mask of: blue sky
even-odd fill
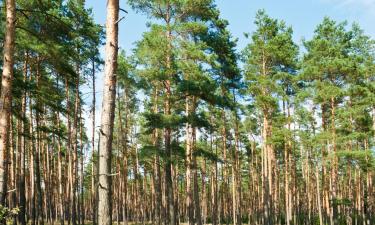
[[[268,14],[272,17],[284,20],[287,24],[292,26],[294,30],[294,40],[300,45],[302,37],[310,38],[317,24],[321,22],[324,16],[328,16],[338,21],[342,21],[346,20],[350,23],[354,21],[358,22],[368,35],[375,37],[375,0],[217,0],[216,3],[221,12],[223,18],[229,21],[229,28],[234,37],[238,38],[238,50],[242,49],[248,42],[244,36],[244,32],[250,33],[255,29],[253,24],[255,13],[258,9],[265,9]],[[146,22],[150,21],[146,16],[138,14],[131,10],[125,0],[120,0],[121,7],[129,12],[125,19],[120,22],[119,46],[129,52],[132,48],[134,42],[140,39],[143,32],[147,30]],[[95,19],[99,24],[105,25],[106,7],[106,0],[87,0],[87,7],[92,8]]]

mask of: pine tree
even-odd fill
[[[251,36],[252,41],[243,52],[246,65],[245,71],[249,94],[254,98],[254,106],[261,112],[262,118],[262,159],[262,178],[264,206],[263,214],[264,214],[264,224],[273,224],[275,221],[276,196],[273,191],[274,189],[276,174],[276,166],[275,145],[271,140],[274,135],[274,131],[277,126],[275,118],[279,112],[277,95],[282,94],[282,91],[280,75],[286,74],[292,69],[295,64],[298,52],[298,47],[292,42],[292,29],[283,23],[271,18],[263,11],[258,11],[255,22],[257,29]]]
[[[366,99],[367,81],[366,77],[372,69],[371,65],[366,63],[373,58],[371,51],[373,44],[355,24],[351,30],[346,29],[346,23],[338,23],[326,17],[317,28],[313,39],[304,43],[307,51],[304,57],[302,80],[306,81],[307,87],[310,93],[309,97],[316,108],[321,110],[321,128],[317,139],[322,151],[322,177],[323,207],[325,211],[325,216],[324,220],[333,223],[343,220],[339,214],[344,206],[346,200],[350,200],[355,191],[358,201],[364,201],[357,190],[359,181],[357,176],[352,182],[351,163],[345,160],[339,160],[344,156],[353,155],[358,161],[363,151],[358,151],[358,146],[362,146],[366,149],[366,139],[357,139],[355,128],[356,115],[360,115],[362,121],[369,121],[363,124],[368,130],[371,126],[370,113],[372,107],[356,105],[353,94],[358,90],[357,82],[361,83],[364,88],[360,99]],[[354,181],[356,189],[347,198],[339,194],[343,191],[339,186],[340,180],[339,175],[341,168],[346,168],[348,177],[348,184],[351,185]],[[354,213],[365,220],[366,214],[361,206],[357,207]],[[355,174],[360,173],[357,168],[353,170]],[[356,113],[355,110],[360,110],[361,114]],[[364,135],[370,137],[368,133]]]
[[[293,30],[282,21],[269,17],[264,10],[258,11],[255,21],[256,29],[250,35],[250,42],[239,56],[235,40],[229,31],[229,22],[223,19],[213,0],[169,0],[157,1],[129,0],[129,4],[135,11],[148,15],[147,29],[128,56],[124,51],[119,51],[118,40],[119,10],[119,1],[109,1],[106,50],[104,94],[101,127],[96,127],[97,84],[96,76],[103,63],[99,51],[104,35],[102,27],[95,23],[91,9],[87,9],[84,0],[17,0],[14,14],[16,23],[10,24],[6,16],[8,1],[0,1],[3,12],[0,16],[0,51],[7,55],[10,46],[7,38],[9,25],[14,25],[13,64],[6,57],[1,58],[0,68],[3,74],[12,75],[12,80],[3,79],[2,95],[8,94],[7,128],[5,137],[7,146],[1,153],[6,162],[0,171],[3,196],[0,209],[0,221],[16,224],[85,224],[133,223],[152,224],[308,224],[373,224],[375,204],[374,179],[375,157],[373,152],[375,120],[374,93],[374,41],[357,24],[349,25],[326,18],[317,27],[311,39],[303,41],[303,51],[293,42]],[[89,122],[92,127],[90,133],[84,126]],[[87,133],[93,134],[89,141]]]

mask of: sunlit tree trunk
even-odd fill
[[[92,134],[91,141],[91,152],[92,150],[91,158],[92,162],[91,171],[91,207],[92,213],[91,211],[93,225],[97,225],[97,199],[96,199],[98,187],[96,173],[97,173],[95,164],[97,163],[95,153],[95,144],[96,122],[96,82],[95,84],[96,79],[95,70],[95,62],[93,59],[92,64],[92,94],[91,117],[92,118],[91,123],[91,130]]]
[[[187,123],[186,126],[186,154],[185,158],[186,168],[186,207],[189,225],[193,225],[195,224],[194,215],[193,194],[192,189],[192,162],[193,134],[193,129],[191,125],[192,124]],[[191,106],[191,99],[187,98],[185,103],[186,107],[186,115],[188,116],[192,113]]]
[[[106,37],[106,45],[105,49],[106,57],[104,69],[104,80],[103,97],[100,132],[99,175],[98,223],[101,225],[111,225],[112,223],[111,175],[111,160],[112,150],[113,128],[115,112],[116,84],[117,61],[118,53],[118,33],[119,11],[119,0],[108,0],[107,5]]]

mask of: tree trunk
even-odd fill
[[[155,221],[157,225],[161,225],[162,221],[161,214],[161,199],[162,195],[161,190],[161,185],[162,179],[161,181],[160,162],[159,154],[158,152],[155,154],[153,170],[154,169],[153,173],[154,181],[155,200],[154,205],[154,213]],[[159,132],[158,128],[153,130],[152,139],[152,143],[154,147],[158,148],[159,136]],[[156,86],[154,94],[154,102],[153,111],[154,113],[158,113],[158,89]]]
[[[6,0],[6,25],[4,45],[3,52],[3,67],[1,83],[0,106],[0,204],[5,206],[7,191],[8,165],[9,163],[8,155],[9,149],[9,137],[10,121],[12,98],[12,83],[13,77],[14,55],[15,31],[16,13],[16,9],[15,0]],[[5,221],[1,221],[1,223],[5,223]]]
[[[19,201],[19,205],[20,211],[18,216],[18,220],[21,225],[26,225],[26,207],[25,184],[25,167],[26,157],[25,134],[25,122],[21,120],[26,118],[26,91],[22,95],[21,110],[21,114],[22,118],[18,122],[18,140],[19,138],[18,144],[19,158],[18,156],[19,163],[18,161],[19,176],[18,183],[19,191],[18,189]],[[27,78],[28,62],[28,55],[29,54],[25,53],[25,59],[24,63],[23,72],[24,77],[23,79],[25,83]]]
[[[123,209],[123,225],[127,225],[127,219],[128,215],[127,210],[127,197],[128,179],[127,181],[128,175],[128,161],[127,156],[128,152],[127,143],[128,136],[127,119],[128,121],[127,104],[128,99],[127,96],[127,90],[125,90],[124,93],[124,101],[125,107],[124,105],[125,117],[125,129],[123,126],[122,117],[122,113],[121,104],[120,106],[121,101],[118,101],[119,104],[118,107],[119,123],[121,135],[120,134],[121,139],[120,139],[123,152],[122,151],[123,159],[123,170],[121,179],[122,177],[123,189],[122,205]]]
[[[71,168],[71,175],[72,181],[70,193],[70,198],[72,206],[71,211],[71,221],[73,225],[76,225],[79,218],[77,218],[77,210],[80,210],[77,206],[77,193],[76,195],[78,188],[78,117],[80,108],[79,85],[79,81],[80,79],[79,72],[80,74],[78,65],[76,70],[77,76],[75,82],[75,89],[76,87],[73,119],[73,128],[71,134],[72,135],[71,140],[71,148],[73,155],[72,163]]]
[[[95,72],[95,62],[93,59],[92,66],[92,89],[93,95],[91,113],[92,119],[91,123],[92,127],[91,148],[92,153],[91,156],[92,163],[91,174],[91,195],[92,219],[93,225],[97,225],[97,219],[96,215],[97,209],[97,201],[96,196],[97,190],[96,173],[96,169],[95,164],[97,163],[95,160],[95,140],[96,112],[96,88],[95,79],[96,81]]]
[[[192,139],[193,131],[191,124],[187,123],[186,126],[186,154],[185,158],[186,162],[186,207],[189,225],[193,225],[195,224],[194,215],[194,211],[192,193],[193,195],[192,188],[192,178],[191,174],[192,166],[192,153],[193,143]],[[186,98],[186,114],[188,117],[191,113],[190,98]]]
[[[316,166],[316,183],[317,191],[316,189],[317,193],[317,203],[319,218],[320,224],[323,225],[322,206],[321,208],[321,194],[319,184],[320,180],[319,182],[319,173],[318,166]]]
[[[335,111],[336,105],[334,97],[332,97],[331,100],[331,126],[332,140],[333,160],[331,172],[332,179],[332,183],[331,198],[333,223],[336,224],[338,223],[338,214],[337,195],[337,175],[338,165],[336,151],[337,151],[336,142],[336,137],[335,116]]]
[[[65,202],[64,193],[64,189],[63,170],[63,164],[62,166],[63,161],[62,144],[60,136],[58,136],[58,176],[59,186],[58,190],[59,198],[58,196],[59,202],[59,206],[60,220],[60,224],[63,225],[64,225],[64,206]],[[60,129],[60,116],[58,111],[57,114],[57,119],[56,117],[57,122],[56,123],[58,128]]]
[[[35,150],[36,150],[34,159],[35,161],[35,176],[36,180],[37,196],[37,217],[38,223],[42,224],[43,225],[44,224],[43,201],[43,192],[42,187],[41,170],[42,172],[41,163],[41,154],[42,148],[41,131],[40,127],[41,127],[41,115],[40,109],[42,112],[42,107],[41,103],[37,97],[36,102],[35,118],[36,128],[36,133]],[[41,78],[40,67],[40,59],[38,55],[37,59],[36,72],[36,87],[39,91],[40,89],[40,82]]]
[[[242,216],[241,212],[242,208],[241,199],[242,199],[241,180],[241,166],[239,156],[240,149],[239,142],[239,124],[237,115],[235,115],[235,141],[234,162],[234,175],[233,173],[234,181],[234,182],[233,190],[235,202],[233,199],[234,204],[233,205],[234,210],[233,208],[234,215],[233,213],[233,218],[235,222],[234,224],[237,225],[241,225],[242,223]]]
[[[118,34],[119,0],[108,0],[107,5],[106,37],[106,45],[105,49],[106,55],[104,77],[104,84],[103,97],[101,121],[100,134],[100,144],[99,167],[99,191],[98,214],[98,224],[103,225],[112,225],[112,210],[111,187],[111,161],[112,149],[113,129],[115,110],[116,86],[117,59],[118,55]]]
[[[166,154],[165,177],[165,192],[167,203],[167,207],[166,207],[168,214],[166,218],[167,223],[174,225],[176,224],[176,218],[174,206],[173,178],[172,177],[172,162],[171,141],[172,129],[168,127],[164,129],[165,152]],[[172,66],[172,33],[170,25],[171,15],[171,8],[168,1],[167,6],[167,14],[166,18],[167,24],[167,34],[166,32],[168,43],[167,55],[166,59],[167,69],[170,70]],[[164,104],[164,114],[169,116],[171,113],[171,97],[172,93],[171,88],[171,81],[169,76],[164,82],[165,92],[166,96]],[[172,73],[167,75],[172,76]]]

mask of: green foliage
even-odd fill
[[[245,63],[245,69],[246,81],[248,89],[248,93],[253,97],[255,106],[263,112],[265,116],[271,117],[272,114],[277,112],[278,106],[278,100],[276,96],[284,97],[292,92],[291,87],[293,84],[293,79],[292,75],[297,63],[298,48],[292,39],[292,27],[286,27],[285,22],[270,18],[263,10],[259,10],[256,16],[255,24],[258,28],[251,36],[252,42],[247,46],[243,52],[243,59]]]
[[[304,196],[303,191],[315,186],[314,181],[322,183],[321,190],[328,190],[337,163],[338,192],[343,195],[331,201],[334,206],[353,207],[354,199],[363,196],[345,196],[345,181],[365,182],[368,178],[360,173],[348,178],[343,174],[360,171],[366,173],[375,171],[374,139],[375,71],[375,43],[356,23],[349,27],[346,22],[338,23],[327,17],[317,27],[312,38],[303,42],[304,52],[300,51],[293,39],[293,30],[282,21],[271,18],[263,9],[257,12],[255,20],[256,30],[247,36],[250,42],[239,56],[235,40],[228,30],[229,22],[221,18],[213,0],[128,0],[129,5],[136,11],[146,14],[151,21],[130,56],[121,50],[118,56],[116,111],[112,157],[117,159],[112,171],[128,178],[132,198],[140,193],[145,195],[136,200],[139,207],[153,197],[144,192],[151,184],[149,177],[157,166],[168,168],[168,164],[178,167],[175,175],[180,196],[184,197],[184,170],[188,168],[187,159],[192,160],[192,171],[197,174],[198,189],[203,188],[203,181],[219,183],[218,197],[228,197],[234,190],[225,189],[239,177],[243,200],[260,200],[266,196],[255,196],[265,184],[265,164],[271,163],[272,174],[281,176],[273,181],[281,198],[289,175],[289,185],[298,196],[292,200],[292,206],[301,205],[301,215],[296,215],[297,223],[306,219],[304,202],[296,202]],[[71,168],[72,123],[76,123],[79,130],[78,156],[84,158],[88,139],[86,134],[83,107],[87,99],[83,87],[101,66],[99,48],[103,43],[103,27],[94,21],[91,9],[85,8],[84,1],[70,0],[18,0],[17,5],[16,57],[12,106],[12,119],[14,160],[18,160],[19,135],[23,135],[28,156],[25,164],[31,167],[31,152],[38,151],[41,155],[39,173],[43,174],[40,184],[50,185],[46,165],[50,165],[54,179],[57,158],[61,153],[63,178]],[[84,166],[83,195],[88,199],[92,182],[92,171],[97,163],[97,152]],[[18,210],[0,207],[0,220],[9,219],[17,214]],[[283,201],[277,206],[279,223],[285,222]],[[365,197],[361,200],[367,207],[369,196],[363,182],[358,187]],[[264,145],[271,145],[275,157],[265,158]],[[0,13],[0,42],[4,35],[4,15]],[[317,171],[325,169],[325,177],[314,178],[314,166]],[[114,189],[121,192],[121,182],[114,182]],[[310,215],[313,224],[318,224],[318,217]],[[74,111],[76,99],[80,104],[78,112]],[[125,165],[129,166],[126,174],[122,174]],[[220,221],[233,221],[230,216]],[[235,167],[238,155],[239,169]],[[252,218],[242,217],[250,223]],[[166,175],[158,174],[156,180]],[[37,198],[44,193],[36,193]],[[269,129],[263,129],[267,123]],[[344,221],[344,215],[338,219]],[[255,207],[255,202],[248,203]]]
[[[19,212],[19,208],[8,209],[10,208],[6,207],[5,207],[1,205],[0,205],[0,221],[7,221],[11,219],[16,216],[17,216],[18,212]]]
[[[364,171],[372,170],[373,172],[375,169],[375,163],[374,152],[361,150],[342,150],[337,153],[338,157],[342,158],[345,162],[349,162],[357,166]]]
[[[205,159],[209,160],[215,163],[217,162],[222,163],[223,163],[223,160],[216,154],[211,151],[205,143],[199,143],[196,147],[193,154],[197,157],[201,157]]]

